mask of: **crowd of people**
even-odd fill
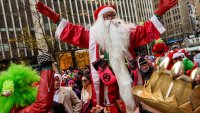
[[[56,37],[63,42],[66,42],[80,47],[89,49],[90,66],[88,66],[84,69],[74,69],[70,68],[59,73],[54,65],[50,54],[46,54],[39,55],[38,60],[39,63],[42,68],[41,74],[41,79],[38,85],[31,86],[36,81],[30,81],[29,78],[19,80],[20,76],[20,73],[13,73],[12,69],[7,71],[16,76],[10,81],[4,81],[10,78],[10,76],[4,72],[5,76],[0,76],[0,89],[3,89],[2,94],[0,97],[0,101],[7,102],[9,106],[4,107],[4,112],[0,112],[1,113],[10,113],[8,112],[17,113],[46,113],[50,111],[56,113],[136,113],[143,112],[141,108],[146,108],[136,99],[135,99],[132,93],[132,87],[145,85],[151,77],[152,73],[157,69],[158,65],[162,63],[166,57],[169,59],[169,64],[166,68],[166,70],[171,70],[172,66],[178,61],[182,61],[183,68],[180,74],[189,75],[195,67],[199,67],[199,53],[191,60],[188,56],[187,51],[179,48],[172,50],[169,49],[160,38],[160,35],[166,30],[162,25],[160,19],[165,12],[166,12],[178,2],[177,0],[161,0],[152,18],[141,26],[137,26],[131,23],[125,22],[117,17],[115,6],[102,6],[97,9],[94,14],[95,22],[93,26],[88,30],[84,26],[76,25],[63,18],[42,2],[37,2],[36,7],[37,11],[50,18],[58,26],[55,33]],[[152,49],[153,54],[149,56],[136,56],[134,49],[149,43],[156,40],[153,50]],[[27,98],[23,98],[18,102],[15,97],[14,103],[10,103],[5,99],[19,96],[20,93],[26,93],[26,95],[32,94],[31,97],[35,97],[27,104]],[[16,92],[14,89],[23,87],[23,83],[27,88]],[[34,89],[38,87],[37,93],[28,92],[30,88]],[[145,112],[155,110],[153,108],[147,107]],[[34,71],[29,69],[28,71],[35,73]],[[200,77],[196,79],[200,82]],[[4,106],[1,102],[0,106]],[[28,76],[29,73],[24,73]]]
[[[187,75],[189,76],[192,70],[196,67],[200,67],[200,50],[193,51],[192,53],[183,49],[179,48],[175,48],[174,50],[170,50],[164,43],[161,39],[157,40],[152,51],[152,55],[141,56],[137,56],[136,69],[134,70],[129,70],[132,80],[132,86],[138,86],[146,84],[146,83],[150,78],[152,74],[162,60],[167,57],[170,59],[169,65],[166,70],[170,70],[173,65],[177,62],[180,61],[182,62],[184,67],[183,68],[182,75]],[[85,69],[78,69],[74,70],[70,68],[67,70],[63,70],[62,74],[59,75],[61,79],[61,86],[64,87],[71,87],[71,88],[82,103],[79,107],[84,110],[84,113],[88,112],[92,109],[92,105],[89,105],[92,98],[92,89],[90,73],[90,67],[88,66],[87,65]],[[99,109],[103,109],[103,107],[98,105]],[[75,99],[75,100],[78,98],[73,98],[70,100]],[[159,46],[157,45],[163,45],[161,46],[157,47]],[[69,91],[65,90],[67,91],[65,92],[71,92]],[[72,106],[76,106],[74,105],[72,104]],[[55,75],[58,76],[58,74]],[[161,49],[162,51],[159,50]]]

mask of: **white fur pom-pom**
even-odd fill
[[[104,55],[101,55],[100,58],[103,59],[104,57]]]

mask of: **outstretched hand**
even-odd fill
[[[60,19],[60,15],[54,11],[49,7],[45,5],[45,4],[41,2],[37,2],[36,7],[37,11],[48,17],[55,23],[57,23]]]
[[[160,16],[161,16],[171,8],[177,4],[178,2],[178,0],[160,0],[160,1],[157,8],[154,13]]]
[[[37,2],[36,7],[37,11],[41,13],[43,13],[45,8],[44,9],[45,5],[45,4],[41,2]]]
[[[108,113],[106,112],[105,111],[104,108],[102,106],[98,105],[95,107],[91,107],[93,108],[89,111],[92,113],[100,113],[103,109],[104,111],[103,113]]]

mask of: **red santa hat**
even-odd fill
[[[116,13],[116,8],[113,6],[100,6],[94,13],[95,20],[97,20],[99,16],[105,14],[103,13],[112,12]]]
[[[184,53],[187,58],[189,58],[188,50],[187,52],[185,49],[181,49],[177,52]]]
[[[183,54],[185,53],[177,52],[173,54],[172,59],[174,59],[180,57],[184,57],[185,55]]]

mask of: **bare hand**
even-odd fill
[[[93,108],[89,111],[92,113],[100,113],[104,108],[102,106],[98,105],[95,107],[91,107]]]

